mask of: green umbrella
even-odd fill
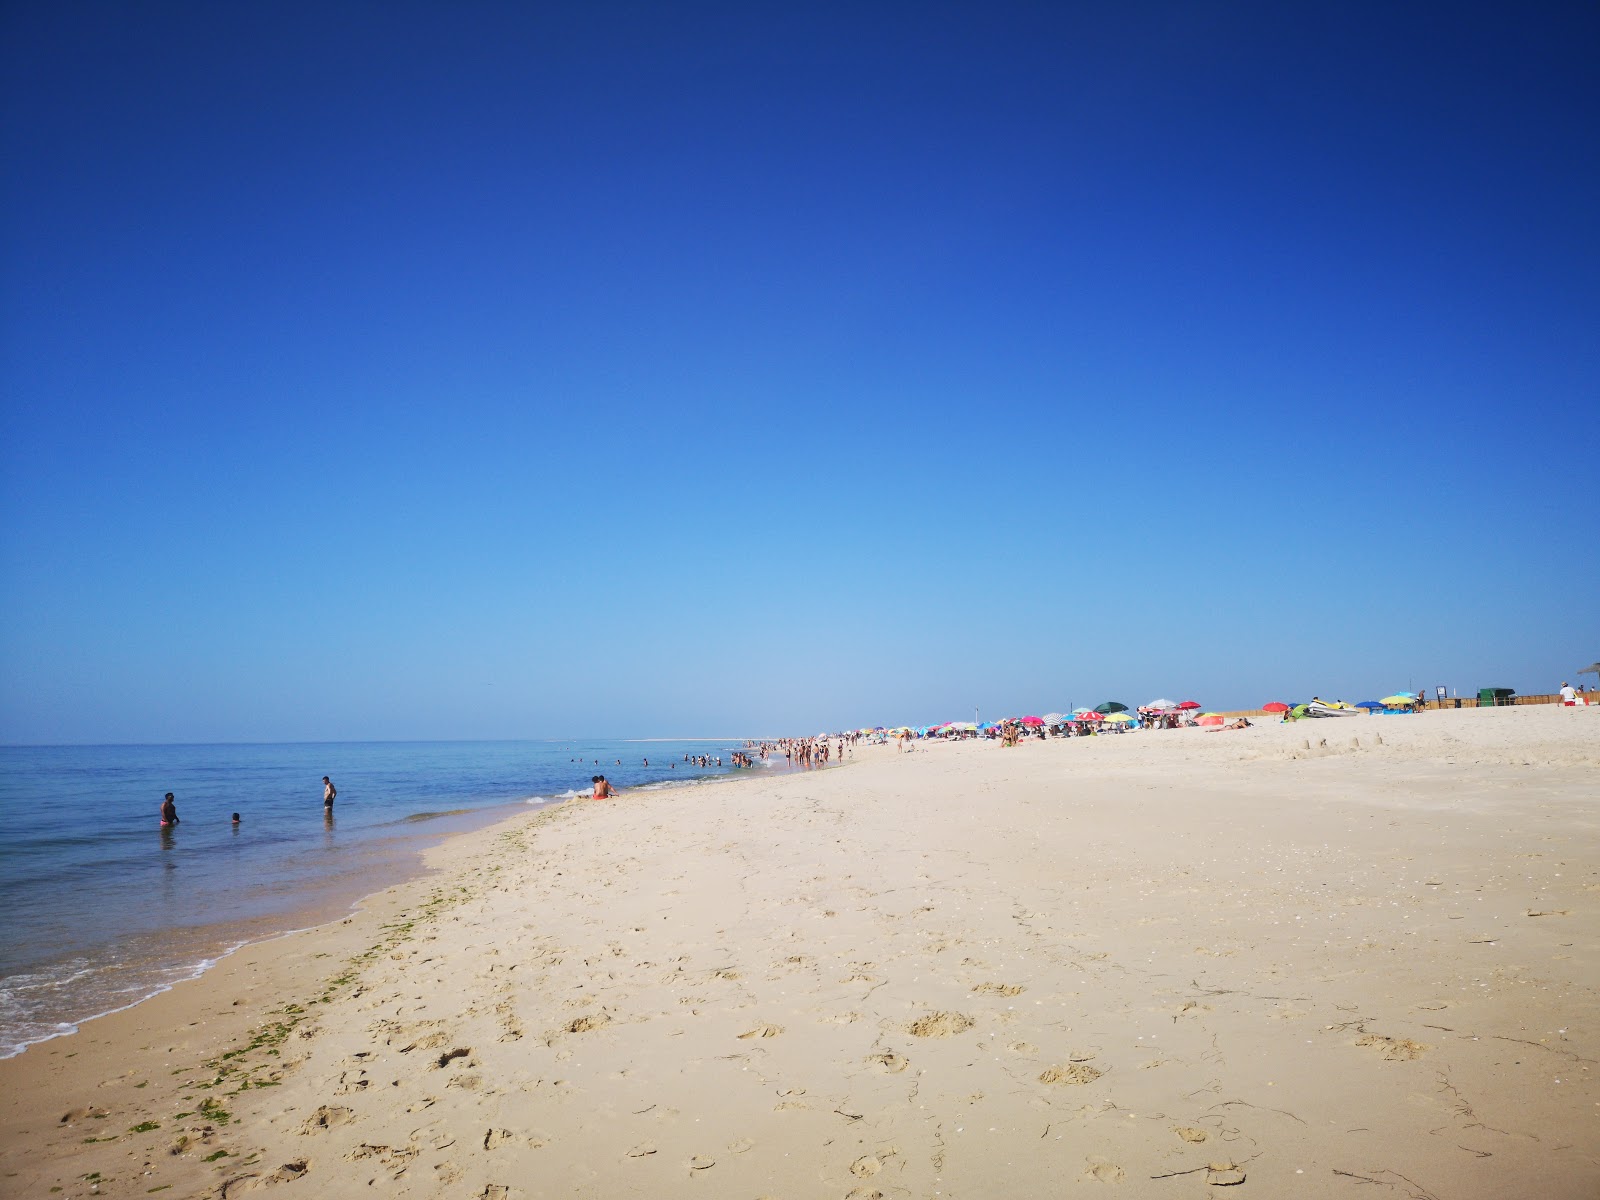
[[[1096,707],[1093,711],[1106,715],[1119,712],[1126,712],[1129,708],[1120,702],[1108,701]]]

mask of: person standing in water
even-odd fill
[[[324,802],[325,812],[331,813],[337,793],[336,787],[331,781],[329,777],[325,775],[322,779],[324,786]]]
[[[167,792],[160,809],[161,825],[164,827],[176,825],[179,821],[175,805],[174,793]]]

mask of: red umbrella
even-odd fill
[[[1079,715],[1078,720],[1103,721],[1105,718],[1104,714],[1092,711]]]
[[[1037,716],[1030,716],[1021,717],[1021,724],[1030,727],[1039,727],[1044,725],[1043,720]]]
[[[1262,707],[1264,712],[1283,712],[1288,711],[1289,706],[1282,702],[1273,701],[1265,704]]]
[[[1177,708],[1184,710],[1191,710],[1198,709],[1202,707],[1199,703],[1192,700],[1186,700],[1177,705]]]

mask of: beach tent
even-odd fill
[[[1219,726],[1225,724],[1225,718],[1219,715],[1207,713],[1196,718],[1195,724],[1203,726]]]

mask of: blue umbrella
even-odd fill
[[[1382,709],[1385,705],[1377,701],[1368,700],[1357,703],[1355,707],[1371,710]]]

